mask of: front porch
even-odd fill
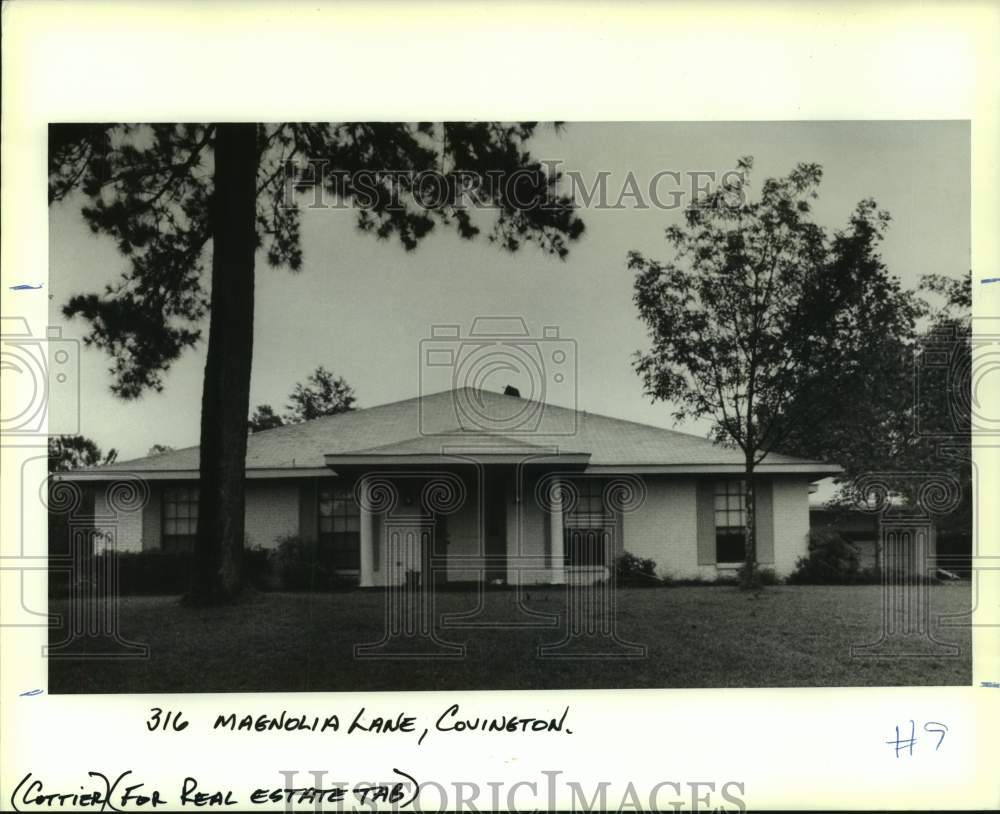
[[[569,582],[606,580],[622,547],[621,516],[612,511],[606,498],[607,480],[581,474],[582,467],[553,466],[551,462],[447,461],[431,465],[359,466],[338,462],[336,478],[317,481],[318,541],[335,547],[340,543],[356,546],[356,555],[340,554],[340,561],[356,567],[338,570],[356,577],[361,587],[473,583],[492,585],[560,585]],[[349,500],[356,505],[357,517],[345,523],[336,519],[337,509]],[[335,533],[333,525],[357,527],[356,535]]]

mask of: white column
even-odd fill
[[[373,563],[374,531],[374,517],[370,510],[371,500],[368,490],[368,480],[363,479],[361,489],[363,499],[359,501],[360,514],[359,518],[360,534],[360,566],[359,583],[360,587],[374,587]]]
[[[551,584],[565,584],[563,520],[561,486],[559,479],[554,479],[550,487],[551,505],[549,521],[550,525],[551,557]]]

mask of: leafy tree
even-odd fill
[[[324,416],[333,415],[352,410],[356,400],[353,389],[342,377],[338,377],[321,365],[308,376],[305,383],[297,383],[289,397],[288,412],[283,416],[277,415],[269,404],[259,404],[249,421],[249,428],[251,433],[286,425],[300,423]]]
[[[631,251],[627,264],[634,273],[634,301],[648,329],[651,348],[637,354],[635,366],[649,397],[673,403],[675,419],[710,418],[713,440],[738,448],[743,454],[746,487],[745,582],[757,579],[756,548],[755,473],[758,465],[798,430],[817,426],[829,416],[829,393],[847,390],[868,373],[872,350],[882,337],[904,335],[917,315],[917,306],[888,273],[876,250],[890,217],[869,199],[858,203],[845,228],[830,235],[811,219],[811,201],[816,198],[823,171],[818,164],[799,164],[787,177],[765,180],[757,200],[751,201],[747,192],[753,159],[743,158],[734,177],[686,211],[684,223],[665,230],[675,259],[663,264]]]
[[[306,384],[297,383],[290,397],[290,403],[288,407],[291,412],[285,419],[291,423],[306,421],[323,416],[332,415],[352,410],[356,399],[351,388],[342,377],[337,377],[320,365],[307,379]]]
[[[147,456],[154,456],[163,454],[172,451],[174,448],[168,445],[155,444],[150,447],[147,453]]]
[[[250,418],[248,423],[249,433],[254,433],[282,426],[286,423],[280,415],[276,414],[271,406],[267,404],[262,404],[257,406],[254,413]]]
[[[461,238],[475,238],[483,227],[466,205],[469,177],[491,179],[475,190],[475,200],[493,213],[488,239],[511,253],[529,242],[562,259],[583,228],[568,197],[557,192],[559,177],[534,159],[526,148],[536,124],[468,123],[276,123],[52,125],[49,135],[49,201],[60,202],[78,191],[86,198],[81,215],[94,232],[112,237],[127,262],[120,281],[102,292],[73,296],[63,310],[68,317],[80,316],[91,324],[86,341],[112,356],[113,391],[126,399],[163,386],[163,374],[184,351],[201,341],[206,313],[209,321],[201,420],[199,503],[195,578],[190,598],[199,603],[227,601],[240,592],[244,513],[244,481],[252,347],[254,270],[258,250],[272,266],[298,270],[302,264],[299,212],[288,194],[324,193],[329,200],[354,203],[359,230],[385,240],[394,236],[410,251],[438,224],[455,229]],[[425,179],[443,177],[449,194],[426,206]],[[289,183],[287,162],[308,157],[310,171]]]
[[[919,502],[923,478],[939,472],[952,476],[962,489],[961,498],[949,521],[967,529],[971,523],[971,416],[969,412],[971,397],[971,272],[963,277],[924,275],[917,292],[940,300],[937,306],[921,297],[918,310],[924,325],[898,334],[881,336],[873,346],[865,376],[859,377],[849,391],[830,391],[831,414],[822,426],[790,434],[781,451],[810,457],[835,458],[845,469],[836,480],[841,487],[833,502],[843,508],[851,508],[857,499],[850,486],[861,476],[878,472],[896,495],[912,503]]]
[[[92,440],[81,435],[61,435],[48,437],[48,468],[50,472],[61,472],[113,463],[117,458],[117,451],[113,448],[105,455],[97,444]]]

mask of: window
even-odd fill
[[[169,487],[163,492],[162,531],[161,547],[163,551],[176,552],[189,552],[194,550],[198,516],[198,486]]]
[[[566,566],[590,567],[607,565],[612,531],[615,525],[614,517],[605,505],[604,498],[605,481],[595,478],[582,478],[572,482],[578,497],[575,505],[565,512],[563,519],[564,529],[564,561]]]
[[[320,487],[318,502],[319,557],[322,562],[339,570],[356,570],[360,568],[360,509],[350,488],[343,486]]]
[[[746,519],[745,504],[745,486],[742,480],[726,480],[716,484],[714,499],[714,508],[716,539],[716,562],[721,563],[739,563],[745,560],[745,549],[744,532]]]

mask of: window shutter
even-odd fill
[[[697,486],[696,510],[697,514],[697,565],[713,565],[716,561],[716,551],[714,505],[714,483],[709,480],[699,480]]]
[[[162,517],[161,494],[159,488],[150,488],[150,501],[142,508],[142,551],[161,549],[161,535]]]
[[[312,478],[302,482],[300,486],[299,507],[299,535],[301,540],[306,543],[315,543],[318,538],[318,508],[317,503],[318,481]]]
[[[755,481],[756,520],[757,524],[757,560],[760,565],[774,565],[774,533],[773,510],[773,495],[772,480]]]

